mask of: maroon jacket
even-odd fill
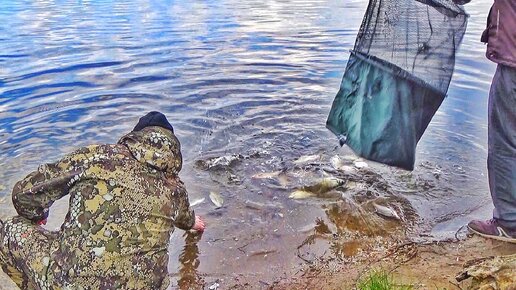
[[[489,14],[487,27],[482,36],[482,41],[488,43],[486,55],[488,59],[494,62],[516,68],[516,0],[494,0],[494,3]]]

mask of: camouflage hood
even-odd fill
[[[150,127],[146,127],[140,131],[134,131],[129,133],[122,137],[118,143],[127,146],[134,157],[140,162],[148,165],[161,171],[176,175],[178,174],[182,167],[182,157],[180,149],[180,142],[171,131],[157,126]]]

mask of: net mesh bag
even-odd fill
[[[370,0],[369,4],[352,51],[342,80],[340,89],[333,103],[327,122],[327,127],[338,136],[341,144],[346,144],[359,155],[368,159],[410,170],[414,167],[416,146],[433,116],[444,99],[453,73],[456,52],[465,32],[468,16],[461,7],[456,5],[450,0]]]

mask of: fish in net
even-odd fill
[[[345,144],[362,157],[375,161],[413,171],[417,144],[446,95],[453,72],[455,61],[455,55],[465,33],[468,16],[461,6],[456,5],[450,0],[370,0],[344,74],[339,91],[334,101],[327,120],[327,128],[339,137],[341,145]]]

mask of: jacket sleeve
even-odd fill
[[[174,193],[176,202],[177,202],[176,209],[174,213],[174,226],[183,230],[190,230],[194,226],[195,222],[195,215],[194,210],[190,208],[189,203],[188,194],[183,184],[180,183]]]
[[[83,176],[82,162],[77,162],[77,154],[81,151],[80,150],[67,156],[55,163],[44,164],[39,166],[38,170],[31,173],[14,186],[12,194],[12,200],[16,210],[19,215],[35,222],[48,218],[49,207],[57,200],[66,195],[73,184]]]

